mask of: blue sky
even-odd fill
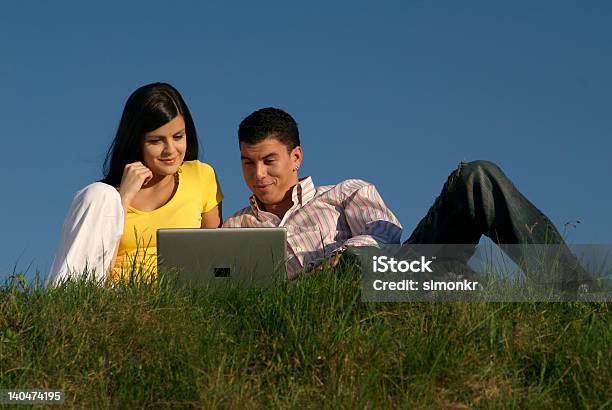
[[[440,192],[443,182],[459,160],[489,159],[499,164],[520,190],[562,229],[566,221],[578,220],[582,223],[566,232],[572,243],[612,243],[612,159],[612,4],[604,1],[496,2],[477,1],[329,2],[147,2],[97,3],[31,1],[0,4],[0,108],[4,185],[1,197],[0,280],[14,269],[46,272],[50,264],[65,213],[76,190],[101,177],[102,161],[116,129],[125,100],[136,87],[155,81],[169,82],[181,91],[193,114],[201,139],[202,159],[216,167],[225,197],[223,213],[227,216],[245,205],[249,192],[242,181],[236,132],[240,119],[264,105],[280,107],[291,113],[299,123],[305,157],[301,175],[312,175],[316,184],[329,184],[348,178],[363,178],[376,184],[387,204],[403,222],[405,239]]]

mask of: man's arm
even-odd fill
[[[353,236],[344,242],[342,246],[333,251],[329,257],[317,266],[316,270],[336,266],[340,259],[342,253],[349,247],[373,246],[378,247],[383,245],[400,243],[402,228],[400,222],[386,206],[375,186],[364,181],[359,181],[362,185],[343,201],[343,208],[346,220]]]
[[[356,190],[343,201],[345,217],[353,235],[343,244],[342,248],[365,246],[378,246],[388,244],[399,244],[401,239],[402,227],[398,219],[386,206],[383,200],[374,185],[364,182],[364,185]]]

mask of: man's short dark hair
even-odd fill
[[[286,146],[289,152],[300,145],[299,133],[297,124],[291,115],[281,109],[270,107],[257,110],[245,118],[240,124],[238,132],[239,142],[251,145],[256,144],[268,138],[275,138]]]

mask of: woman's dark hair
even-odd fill
[[[185,161],[196,160],[198,156],[198,141],[195,126],[189,110],[179,92],[172,86],[166,83],[154,83],[140,87],[131,94],[125,105],[115,137],[107,153],[103,168],[104,177],[101,182],[116,186],[120,184],[125,165],[138,161],[142,161],[142,139],[145,133],[152,131],[164,125],[180,114],[184,118],[187,148],[185,154]]]

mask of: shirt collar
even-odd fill
[[[293,187],[292,192],[292,200],[294,204],[293,207],[299,206],[302,207],[312,200],[314,198],[316,191],[312,178],[309,176],[304,178],[303,178]],[[258,217],[260,212],[259,204],[254,194],[249,197],[249,203],[252,210],[255,216]]]

